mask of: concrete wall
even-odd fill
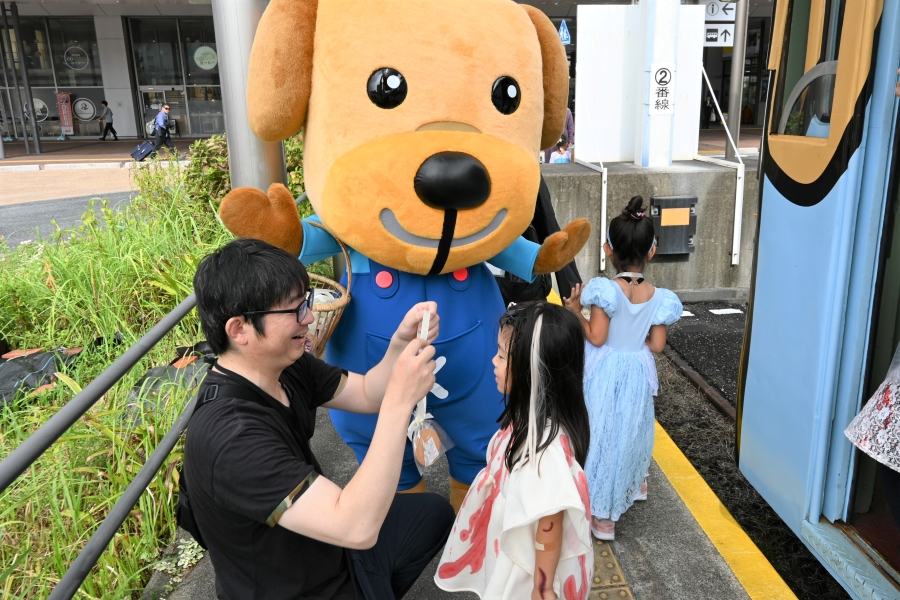
[[[129,52],[126,44],[123,18],[116,16],[94,16],[94,20],[100,57],[104,86],[104,95],[113,113],[113,124],[119,136],[132,137],[137,135],[134,92],[132,90],[127,57]]]
[[[758,183],[755,163],[747,165],[745,179],[740,264],[732,267],[730,257],[733,233],[736,172],[732,169],[695,161],[684,161],[667,168],[640,168],[628,163],[609,163],[607,221],[619,214],[632,196],[641,194],[648,205],[650,196],[693,195],[698,196],[695,252],[691,254],[658,256],[650,262],[644,272],[652,284],[688,294],[683,295],[692,299],[745,297],[750,281],[758,207]],[[584,280],[600,275],[600,255],[602,243],[598,236],[601,211],[601,177],[599,173],[578,165],[542,165],[542,173],[551,191],[558,220],[563,225],[578,217],[586,217],[595,228],[591,239],[575,260]],[[607,260],[607,267],[603,275],[608,277],[616,274],[611,262]]]

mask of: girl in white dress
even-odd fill
[[[590,510],[587,480],[582,469],[590,445],[588,417],[583,395],[584,335],[578,319],[564,308],[543,302],[512,306],[501,320],[497,354],[493,361],[498,390],[504,394],[506,406],[501,418],[501,429],[493,437],[487,450],[487,467],[477,475],[462,505],[434,578],[437,585],[446,591],[470,591],[489,599],[586,600],[591,589],[593,558],[589,527]]]

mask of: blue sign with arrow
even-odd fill
[[[571,45],[571,38],[570,33],[566,24],[565,20],[562,20],[559,30],[559,36],[561,41],[563,45]]]

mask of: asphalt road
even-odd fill
[[[63,230],[75,226],[81,222],[81,217],[88,209],[90,199],[97,199],[96,195],[77,197],[0,206],[0,235],[8,246],[12,248],[27,240],[36,240],[39,236],[46,237],[55,230],[51,221],[55,220]],[[133,192],[117,192],[102,195],[114,208],[127,204],[132,197]],[[95,211],[99,216],[99,200],[95,207]]]

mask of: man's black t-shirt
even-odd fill
[[[276,524],[279,518],[322,472],[308,444],[314,432],[316,408],[336,396],[345,379],[345,372],[306,354],[283,372],[280,380],[290,399],[290,410],[242,377],[209,371],[200,393],[208,386],[243,384],[251,388],[260,402],[223,395],[202,405],[192,417],[186,436],[184,465],[194,515],[210,554],[216,574],[218,597],[228,600],[357,598],[344,549],[295,533]]]

